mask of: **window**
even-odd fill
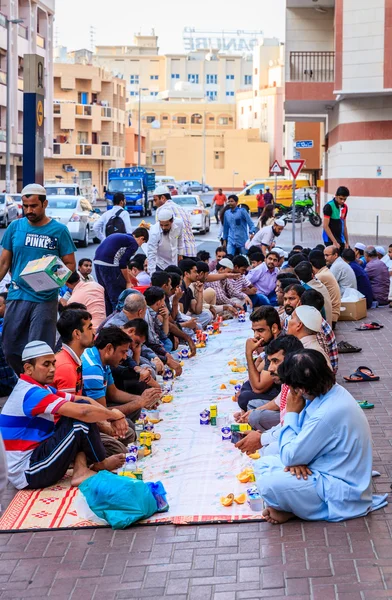
[[[225,165],[225,161],[224,158],[225,156],[223,151],[217,151],[215,152],[214,153],[214,160],[215,158],[214,164],[214,168],[219,169],[223,169]]]
[[[191,123],[194,124],[202,124],[202,116],[199,114],[193,114],[191,117]]]
[[[244,84],[247,85],[252,85],[252,75],[245,75],[244,78]]]
[[[234,80],[234,75],[232,74],[227,74],[226,76],[226,80]]]
[[[138,96],[138,92],[136,91],[130,91],[130,96]]]
[[[219,125],[228,125],[229,119],[228,121],[228,117],[219,117],[218,122]]]
[[[150,94],[150,96],[156,96],[158,95],[158,91],[151,91]]]
[[[218,76],[215,74],[207,74],[206,77],[206,83],[209,84],[217,84],[218,82]]]
[[[171,79],[180,79],[180,75],[177,73],[172,73],[171,75]]]
[[[130,85],[139,84],[139,75],[130,75]]]
[[[234,96],[234,91],[226,91],[226,96]]]
[[[199,75],[197,74],[188,74],[188,82],[198,84],[199,82]]]
[[[78,144],[87,144],[88,142],[88,132],[80,131],[78,133]]]
[[[254,118],[257,119],[257,112],[254,113]]]
[[[162,120],[166,121],[165,120],[167,121],[168,120],[168,116],[164,115],[166,116],[162,116]]]
[[[146,120],[147,123],[153,123],[155,121],[156,117],[151,115],[147,115]]]
[[[159,75],[150,75],[150,80],[157,80],[159,79]]]
[[[177,123],[182,124],[186,124],[187,122],[187,117],[183,116],[179,116],[178,118],[177,116]]]
[[[215,117],[214,116],[210,116],[212,117],[209,117],[209,121],[214,122],[215,121]]]
[[[206,94],[206,96],[212,100],[216,100],[217,98],[217,91],[207,91]]]

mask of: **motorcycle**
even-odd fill
[[[305,194],[303,198],[295,198],[295,222],[297,223],[304,219],[308,218],[310,223],[314,226],[317,227],[321,226],[322,222],[321,216],[314,210],[314,204],[310,194]],[[292,205],[288,206],[285,206],[281,204],[276,204],[277,211],[275,214],[275,218],[281,218],[288,222],[292,222]]]

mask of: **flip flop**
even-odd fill
[[[361,326],[355,328],[356,330],[363,331],[374,330],[378,330],[384,327],[384,326],[376,322],[373,322],[369,323],[364,323],[360,325]]]
[[[352,345],[348,342],[344,341],[342,341],[337,344],[339,354],[350,353],[357,353],[362,351],[362,348],[357,347]]]
[[[358,405],[363,409],[370,409],[374,408],[374,404],[370,403],[369,403],[366,401],[357,401]]]
[[[379,381],[380,377],[375,375],[372,370],[368,367],[364,366],[360,366],[355,373],[351,374],[349,377],[345,376],[343,377],[346,382],[358,382]]]

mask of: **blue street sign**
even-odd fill
[[[294,159],[299,159],[301,158],[300,153],[299,151],[294,150]]]
[[[300,149],[313,148],[314,142],[313,144],[313,140],[300,140],[295,142],[295,148]]]

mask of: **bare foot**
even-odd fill
[[[271,507],[266,507],[263,511],[262,515],[266,521],[272,524],[282,524],[295,517],[294,513],[277,510]]]
[[[95,475],[96,473],[88,468],[85,454],[81,451],[76,457],[74,462],[73,473],[71,480],[71,486],[78,486],[84,481],[90,477]]]
[[[92,467],[93,471],[98,471],[105,470],[112,471],[116,470],[121,467],[124,463],[126,458],[125,454],[116,454],[105,459],[99,463],[95,463]]]

